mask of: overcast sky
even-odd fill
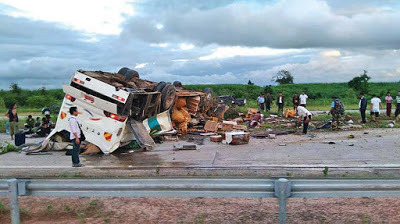
[[[44,86],[48,88],[61,88],[61,84],[67,82],[75,70],[82,69],[116,72],[124,66],[136,69],[142,78],[157,81],[180,81],[185,84],[246,83],[249,79],[257,85],[271,84],[271,78],[281,69],[289,70],[294,76],[296,83],[313,82],[346,82],[367,69],[374,82],[400,81],[400,0],[283,0],[258,1],[198,0],[160,0],[156,1],[130,0],[0,0],[0,89],[7,89],[13,81],[24,88],[36,89]]]

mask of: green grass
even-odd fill
[[[18,115],[23,116],[31,115],[34,116],[40,116],[41,114],[41,110],[44,108],[34,108],[24,107],[20,107],[17,109]],[[3,107],[4,108],[0,108],[0,116],[5,116],[5,112],[6,114],[8,111],[8,109]]]

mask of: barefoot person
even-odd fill
[[[81,140],[83,135],[79,123],[77,119],[78,113],[77,107],[71,107],[69,110],[71,117],[69,121],[70,129],[70,139],[73,143],[72,155],[72,159],[73,167],[82,167],[82,165],[80,162],[79,157]]]

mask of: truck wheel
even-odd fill
[[[180,81],[176,81],[172,84],[176,87],[182,87],[182,83]]]
[[[153,91],[156,91],[161,92],[166,85],[168,83],[164,82],[159,82],[153,89]]]
[[[168,83],[167,83],[162,90],[161,94],[161,105],[162,111],[165,111],[171,109],[175,102],[176,94],[176,90],[174,86],[172,84]]]
[[[122,68],[117,72],[118,74],[125,75],[125,73],[129,70],[131,70],[129,68],[125,67]]]
[[[128,72],[127,70],[124,76],[125,76],[125,81],[128,81],[132,79],[133,78],[139,78],[139,73],[137,71],[129,69]]]

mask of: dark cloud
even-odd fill
[[[182,13],[165,13],[157,16],[134,18],[125,24],[125,31],[133,37],[154,42],[159,42],[183,40],[205,45],[213,43],[221,45],[262,46],[277,48],[304,48],[327,47],[354,47],[398,49],[400,45],[398,38],[400,34],[400,27],[396,25],[400,18],[400,14],[395,11],[385,11],[373,13],[356,14],[350,17],[336,14],[326,2],[314,0],[292,0],[264,6],[259,9],[254,9],[251,4],[233,4],[223,7],[201,10],[195,9]],[[155,26],[156,22],[163,24],[165,28],[158,30]]]
[[[398,34],[400,29],[393,23],[399,20],[398,9],[386,1],[382,6],[373,1],[366,1],[365,6],[359,1],[339,1],[304,1],[193,1],[166,1],[161,0],[139,2],[136,9],[138,13],[124,24],[121,35],[91,35],[60,24],[7,16],[7,12],[17,10],[0,4],[0,89],[7,89],[13,81],[25,88],[36,89],[42,86],[49,88],[60,88],[62,83],[66,83],[76,69],[99,70],[115,72],[123,66],[134,68],[138,63],[146,66],[137,69],[143,78],[156,81],[172,81],[179,80],[185,83],[246,83],[249,79],[259,85],[271,84],[271,78],[281,69],[290,70],[295,77],[295,82],[343,82],[367,69],[374,81],[398,81],[400,74],[400,51],[390,50],[399,48]],[[223,46],[240,46],[247,49],[254,46],[266,46],[278,48],[300,48],[293,51],[283,51],[277,54],[244,56],[239,53],[205,60],[199,60],[214,53]],[[181,50],[180,43],[195,44],[192,49]],[[164,24],[162,29],[155,28],[159,24]],[[152,43],[165,43],[161,47]]]

